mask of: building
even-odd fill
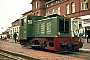
[[[22,14],[22,17],[30,15],[32,15],[32,10],[31,10],[29,11],[28,11]]]
[[[47,11],[46,12],[47,14],[51,14],[56,13],[60,15],[64,15],[71,18],[83,16],[88,15],[90,14],[90,1],[88,0],[59,0],[55,1],[57,0],[54,0],[50,1],[46,3],[45,3]]]
[[[71,18],[80,17],[86,16],[90,16],[90,0],[44,0],[46,1],[42,0],[32,0],[31,5],[32,3],[32,14],[34,15],[38,15],[42,16],[58,13],[56,14],[63,15],[64,15]],[[43,12],[42,13],[42,11],[43,11]],[[45,14],[45,12],[46,12],[46,13]]]
[[[31,5],[32,3],[32,15],[43,16],[47,15],[46,14],[46,10],[45,3],[51,0],[32,0]]]
[[[11,35],[13,35],[16,31],[17,35],[18,36],[19,36],[20,24],[20,19],[18,19],[13,22],[12,23],[12,28],[11,26],[10,31]]]

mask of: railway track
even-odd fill
[[[63,55],[72,56],[78,58],[82,58],[86,60],[90,60],[90,51],[84,51],[80,50],[79,52],[71,52],[59,53]]]
[[[0,43],[0,49],[2,49],[11,52],[12,50],[11,57],[10,58],[14,57],[14,59],[13,60],[24,60],[25,59],[25,60],[39,60],[39,59],[44,60],[45,59],[45,60],[72,60],[72,59],[75,59],[76,60],[77,59],[78,60],[79,59],[79,60],[82,60],[85,59],[85,60],[90,60],[89,56],[90,57],[90,52],[86,52],[86,51],[79,51],[79,52],[65,52],[65,53],[57,53],[53,51],[44,50],[43,52],[42,50],[37,50],[37,49],[34,50],[34,49],[27,49],[26,47],[24,48],[21,47],[19,44],[16,44],[16,43],[8,43],[8,42],[2,42]],[[27,57],[27,58],[24,58],[24,57],[26,57],[26,56],[31,56],[37,58],[37,59],[32,59],[30,57],[29,58]],[[21,56],[18,56],[17,54],[21,53],[20,54],[22,54]],[[4,52],[1,50],[0,53],[4,54],[2,52]],[[15,52],[18,53],[16,54],[15,55],[13,54]],[[26,56],[22,56],[22,55],[26,55]],[[21,58],[21,59],[19,59],[19,57]],[[5,52],[6,54],[7,52]],[[71,56],[73,56],[72,58]],[[22,59],[23,57],[24,59]],[[1,58],[0,60],[2,60]],[[10,60],[9,58],[8,60]],[[10,49],[10,48],[12,48]],[[17,56],[15,57],[15,56]],[[7,46],[8,45],[8,46]],[[28,53],[27,53],[28,52]],[[49,52],[49,53],[48,52]],[[12,55],[13,55],[13,56]],[[82,59],[83,58],[83,59]]]
[[[0,60],[40,60],[38,59],[37,59],[30,57],[18,54],[7,51],[3,50],[0,49]]]

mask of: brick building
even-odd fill
[[[51,14],[56,13],[60,15],[64,15],[71,18],[83,16],[88,15],[90,15],[90,0],[57,0],[59,1],[52,0],[52,1],[45,3],[47,11],[46,12],[47,14]]]
[[[43,16],[47,15],[46,14],[46,10],[45,3],[51,0],[32,0],[31,5],[32,3],[32,15]]]
[[[74,28],[78,28],[82,26],[85,26],[84,23],[86,20],[90,22],[90,0],[32,0],[31,5],[32,3],[32,15],[43,16],[47,16],[53,14],[59,14],[59,15],[71,18],[72,22],[71,23],[72,25],[70,26],[74,26],[71,28],[72,31],[76,29]],[[89,23],[88,26],[90,25]]]
[[[64,15],[71,18],[80,17],[85,16],[90,16],[90,0],[32,0],[31,5],[32,3],[32,15],[37,15],[44,16],[56,13],[60,15]],[[90,18],[90,17],[89,17],[89,18]]]
[[[28,11],[22,14],[22,17],[30,15],[32,15],[32,10],[31,10],[29,11]]]

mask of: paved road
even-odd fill
[[[84,39],[84,43],[82,48],[81,49],[81,50],[90,51],[90,43],[87,43],[87,39],[85,37]]]
[[[84,42],[83,46],[80,50],[90,51],[90,43],[87,43],[87,40],[88,39],[84,38]],[[9,39],[10,44],[11,43],[13,43],[16,42],[12,39]]]

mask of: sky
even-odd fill
[[[0,0],[0,34],[4,31],[9,27],[11,27],[11,23],[18,19],[23,15],[20,15],[28,11],[32,10],[32,5],[30,4],[32,0]]]

